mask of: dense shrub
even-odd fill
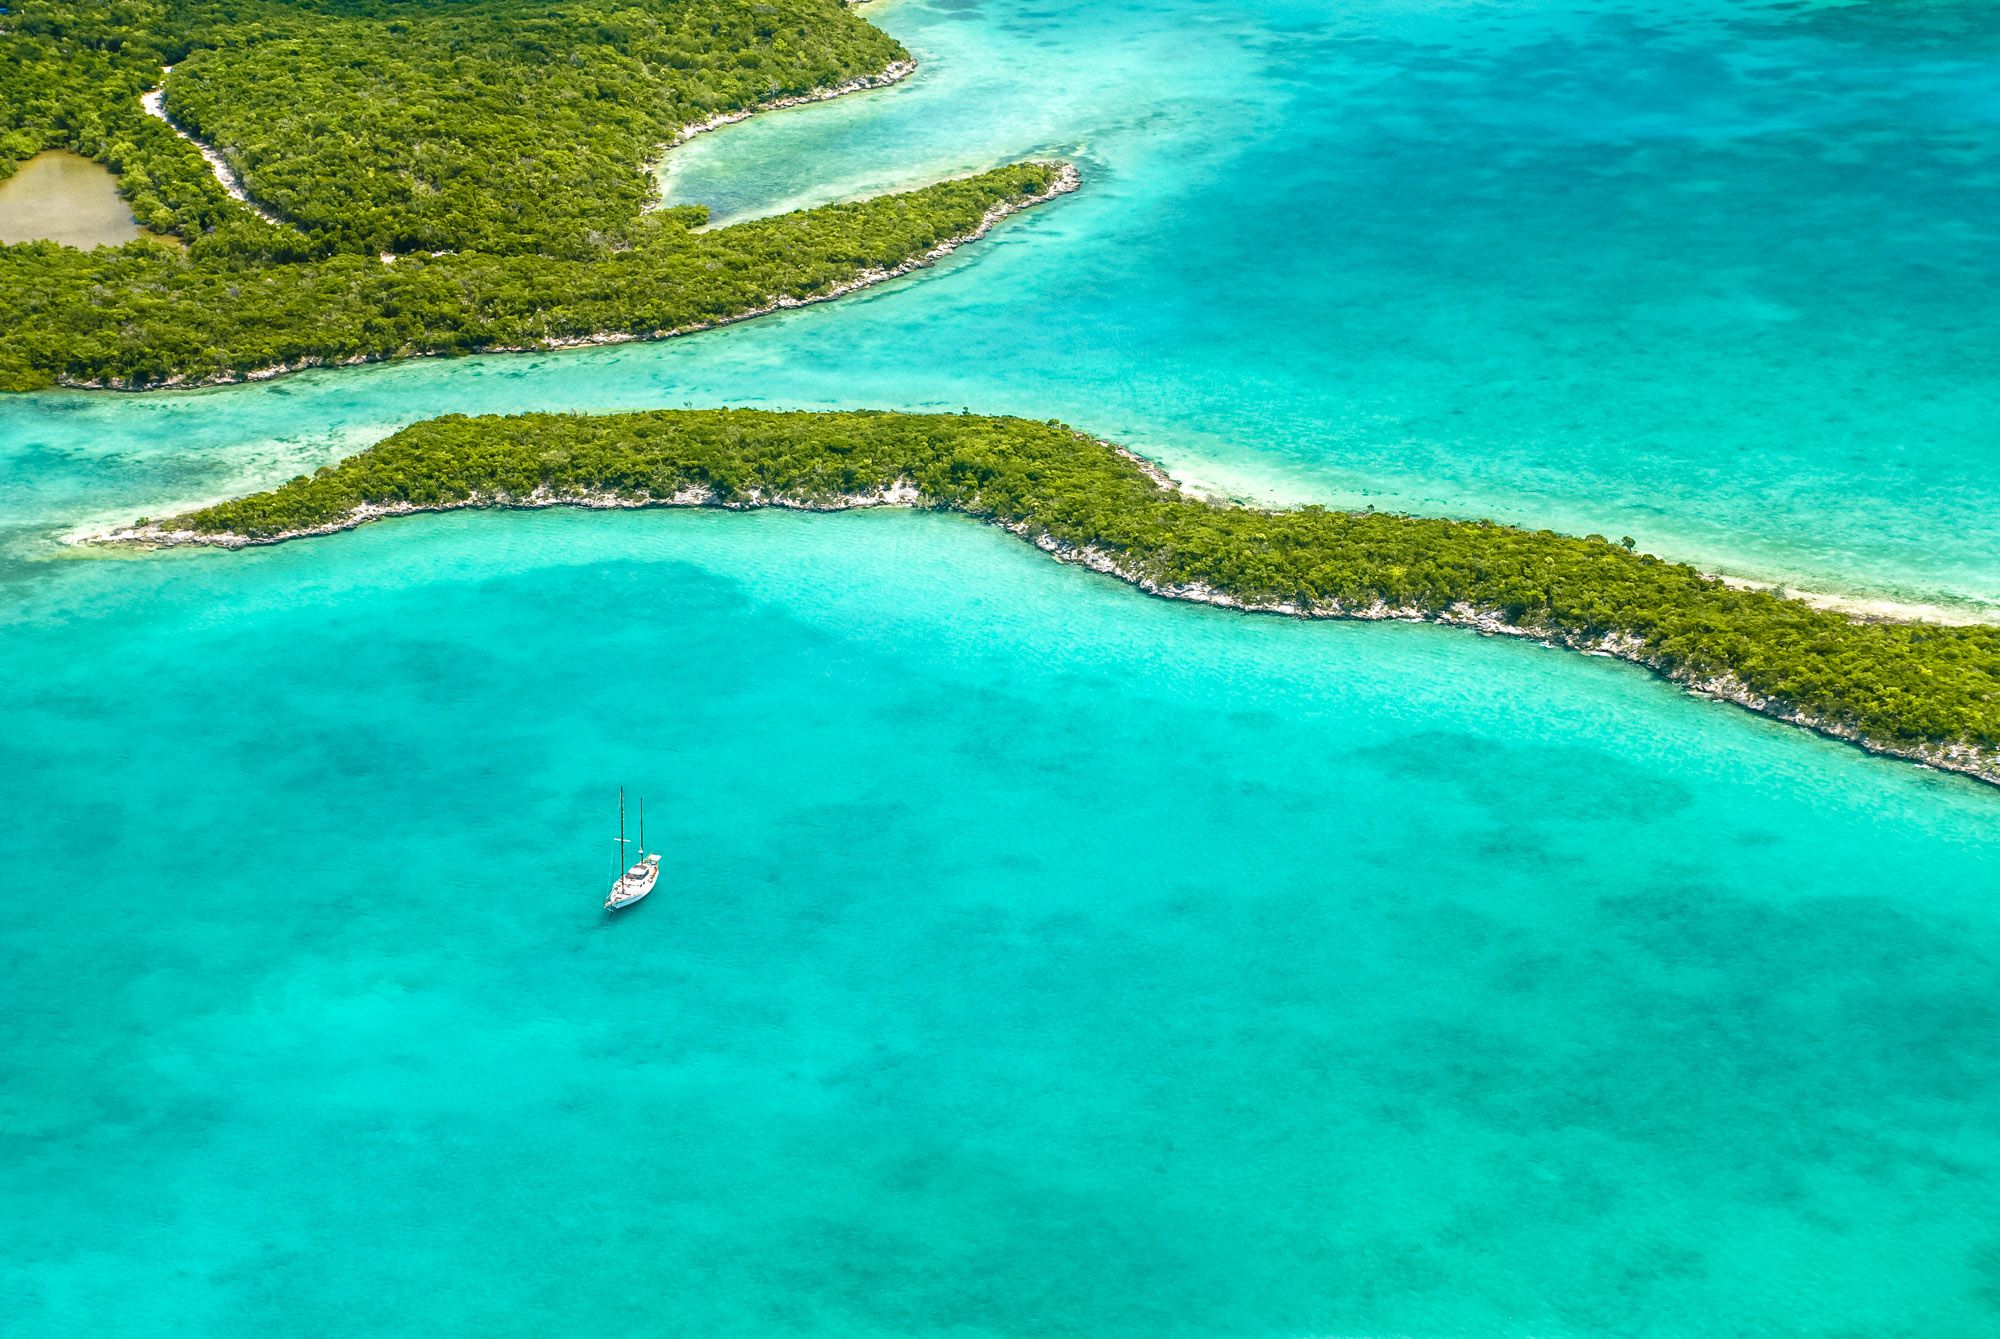
[[[1252,604],[1287,604],[1317,612],[1385,605],[1440,614],[1462,604],[1574,643],[1621,633],[1638,656],[1683,680],[1731,675],[1748,690],[1884,744],[1965,743],[1988,751],[2000,746],[2000,629],[1854,620],[1767,592],[1731,588],[1692,569],[1613,544],[1491,524],[1309,508],[1277,512],[1208,503],[1163,487],[1129,457],[1057,424],[984,416],[710,410],[588,416],[446,417],[411,426],[339,465],[250,498],[203,509],[179,523],[200,531],[264,537],[339,521],[364,502],[434,504],[609,491],[650,500],[705,486],[725,501],[777,496],[812,503],[912,480],[924,501],[1110,556],[1127,575],[1166,587],[1202,585]]]
[[[923,190],[699,233],[702,210],[651,211],[642,161],[687,122],[875,73],[907,53],[833,0],[13,0],[0,18],[0,176],[41,148],[70,147],[109,164],[142,224],[190,243],[185,255],[155,241],[85,252],[44,242],[0,247],[0,390],[73,383],[142,387],[339,360],[464,352],[613,333],[646,335],[737,315],[780,298],[818,295],[870,268],[892,268],[971,228],[992,205],[1044,189],[1053,169],[1028,163]],[[226,194],[197,150],[139,105],[167,63],[166,109],[229,159],[253,199],[285,220],[275,226]]]

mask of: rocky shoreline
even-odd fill
[[[645,333],[603,332],[586,336],[559,337],[527,344],[486,346],[472,350],[472,354],[539,352],[659,340],[697,333],[782,310],[828,301],[926,267],[984,235],[1003,218],[1077,189],[1081,179],[1074,164],[1063,162],[1050,189],[1031,197],[994,206],[975,228],[893,268],[865,271],[825,292],[801,298],[787,296],[725,318]],[[225,371],[195,376],[176,376],[137,387],[120,380],[84,380],[58,376],[56,386],[67,389],[104,390],[136,393],[260,382],[311,369],[358,366],[441,355],[427,351],[359,355],[347,358],[309,358],[242,371]],[[806,93],[716,115],[681,128],[655,158],[642,167],[649,176],[657,171],[670,151],[697,136],[761,113],[826,101],[852,93],[894,85],[916,71],[914,59],[894,62],[877,72]],[[163,85],[139,99],[147,113],[161,120],[200,152],[227,193],[271,224],[283,223],[249,197],[234,170],[214,151],[174,123],[165,112]],[[387,265],[396,259],[386,252],[379,259]]]
[[[922,254],[891,268],[867,270],[825,291],[801,297],[782,296],[764,304],[725,317],[647,333],[606,332],[585,336],[559,337],[527,344],[481,346],[467,356],[500,353],[542,352],[656,341],[703,332],[780,311],[830,301],[933,265],[965,245],[984,237],[1001,220],[1079,189],[1081,177],[1074,163],[1044,164],[1058,168],[1050,187],[1033,195],[993,205],[970,231],[947,239]],[[222,372],[201,376],[178,376],[137,388],[119,381],[87,381],[59,377],[57,385],[67,389],[109,390],[134,393],[258,382],[317,368],[348,367],[444,355],[425,351],[408,353],[359,355],[348,358],[310,358],[239,372]]]
[[[558,493],[542,488],[522,498],[477,494],[453,502],[432,504],[402,502],[386,504],[362,503],[335,521],[262,536],[166,529],[162,523],[144,523],[76,537],[70,542],[81,545],[129,546],[156,549],[203,547],[234,551],[347,532],[375,521],[390,518],[468,510],[537,510],[556,507],[571,507],[589,510],[636,510],[695,507],[745,511],[771,508],[818,512],[833,512],[872,507],[919,507],[923,501],[913,482],[901,479],[886,489],[814,500],[752,492],[743,500],[721,501],[707,488],[686,489],[664,498],[603,491]]]
[[[866,270],[823,292],[800,297],[782,296],[766,304],[725,317],[645,334],[610,332],[589,336],[558,338],[529,345],[499,346],[478,350],[482,353],[532,352],[660,340],[715,329],[784,310],[819,304],[927,268],[965,245],[983,238],[994,226],[1008,217],[1077,190],[1082,180],[1074,163],[1040,164],[1058,168],[1050,187],[1037,194],[993,205],[970,231],[944,240],[926,252],[890,268]]]
[[[1895,746],[1867,738],[1851,727],[1821,719],[1790,704],[1760,696],[1730,676],[1703,677],[1667,666],[1632,634],[1619,632],[1591,638],[1507,621],[1500,611],[1461,603],[1444,610],[1393,606],[1380,601],[1365,607],[1250,602],[1203,585],[1164,585],[1121,564],[1116,556],[1104,550],[1067,544],[1027,525],[988,520],[1031,543],[1054,559],[1112,577],[1156,598],[1287,617],[1372,622],[1418,622],[1463,628],[1485,635],[1529,638],[1546,646],[1626,661],[1680,686],[1693,695],[1727,703],[1878,755],[1910,762],[2000,786],[2000,753],[1960,744]],[[478,496],[444,504],[362,504],[334,522],[259,537],[169,529],[155,522],[77,538],[78,543],[159,548],[212,547],[236,550],[343,532],[389,517],[474,509],[528,510],[559,506],[623,510],[669,507],[711,507],[743,511],[768,508],[823,512],[880,507],[944,508],[924,497],[906,477],[883,489],[819,499],[757,494],[721,502],[707,488],[688,489],[665,498],[603,492],[555,493],[543,488],[524,498]],[[1131,452],[1113,446],[1165,488],[1179,488],[1169,475]]]
[[[895,61],[876,73],[749,107],[716,114],[704,120],[684,126],[669,139],[656,156],[642,165],[642,171],[648,178],[656,174],[671,151],[699,135],[762,113],[827,101],[852,93],[891,86],[909,77],[918,68],[914,60]],[[167,125],[174,133],[196,149],[226,193],[268,223],[281,227],[284,221],[250,196],[240,175],[219,152],[174,121],[165,108],[164,80],[174,69],[171,65],[161,68],[162,84],[140,96],[142,110]],[[393,254],[383,253],[384,264],[393,260]],[[649,208],[662,207],[657,199]]]
[[[873,74],[860,76],[839,84],[812,90],[804,94],[785,97],[751,107],[716,114],[704,120],[683,127],[650,159],[641,165],[641,172],[651,179],[659,171],[672,151],[702,134],[747,120],[759,114],[823,102],[853,93],[892,86],[914,74],[918,66],[913,59],[894,62]],[[663,201],[655,200],[650,208],[663,208]]]
[[[1298,618],[1377,622],[1421,622],[1468,629],[1484,635],[1524,638],[1555,648],[1624,661],[1639,666],[1699,697],[1725,702],[1879,756],[1894,758],[2000,786],[2000,753],[1960,744],[1900,746],[1869,739],[1850,727],[1819,718],[1792,705],[1758,695],[1729,675],[1705,677],[1668,667],[1630,633],[1616,632],[1589,639],[1559,630],[1509,623],[1500,611],[1461,603],[1442,611],[1377,603],[1364,607],[1345,607],[1336,602],[1307,609],[1289,603],[1257,604],[1202,586],[1164,586],[1120,566],[1111,554],[1062,544],[1046,535],[1029,534],[1025,527],[1007,526],[1058,561],[1080,565],[1118,579],[1158,598],[1202,603],[1243,612],[1275,614]]]

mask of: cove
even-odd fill
[[[1989,792],[1684,697],[1619,665],[1428,628],[1316,626],[1157,603],[943,515],[450,514],[247,554],[80,558],[63,535],[269,486],[437,413],[726,404],[974,409],[1067,419],[1225,487],[1632,534],[1656,552],[1817,587],[1989,603],[1997,593],[1992,347],[1993,19],[1979,6],[1557,4],[888,3],[868,10],[923,61],[908,84],[702,136],[671,183],[729,215],[1047,148],[1082,164],[1084,189],[905,281],[821,307],[656,346],[383,366],[179,395],[49,394],[0,400],[0,1205],[0,1307],[11,1336],[377,1334],[1646,1336],[1991,1335],[2000,1306],[2000,820]],[[670,852],[661,890],[620,923],[599,914],[618,783],[644,792]]]
[[[1726,1335],[1989,1332],[2000,1077],[1991,1041],[2000,953],[2000,833],[1989,793],[1684,699],[1613,664],[1424,628],[1315,626],[1165,605],[1040,559],[1003,534],[946,516],[537,513],[440,515],[252,553],[53,565],[0,629],[6,735],[0,742],[0,1004],[11,1061],[0,1176],[0,1260],[11,1334],[66,1336],[115,1314],[124,1334],[434,1333]],[[616,779],[644,792],[669,854],[662,890],[620,921],[601,919]],[[114,870],[119,896],[77,896]]]
[[[82,397],[0,404],[0,452],[34,444],[107,470],[169,436],[198,447],[198,491],[140,502],[191,503],[266,484],[436,412],[719,404],[974,410],[1062,418],[1246,497],[1299,497],[1634,537],[1649,551],[1804,588],[1991,607],[2000,599],[2000,376],[1994,376],[1996,228],[1980,183],[2000,167],[1996,22],[1979,7],[1566,0],[1507,9],[1270,3],[1247,6],[886,2],[866,11],[919,55],[919,72],[899,86],[702,135],[670,157],[675,198],[708,200],[724,219],[1042,153],[1077,159],[1085,189],[1043,217],[1019,219],[937,271],[848,302],[662,346],[413,365],[142,402]]]

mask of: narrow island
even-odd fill
[[[834,509],[893,504],[952,511],[1006,528],[1062,561],[1079,563],[1162,597],[1311,618],[1428,621],[1523,637],[1637,663],[1687,688],[1868,749],[2000,784],[2000,628],[1857,619],[1764,590],[1744,589],[1618,543],[1487,523],[1308,507],[1273,512],[1192,497],[1140,458],[1057,423],[1002,417],[871,412],[783,412],[718,409],[588,415],[447,416],[412,425],[343,462],[255,495],[101,535],[103,543],[242,547],[340,531],[385,517],[461,508],[714,506]]]
[[[0,180],[46,150],[78,153],[109,168],[145,239],[87,250],[45,239],[0,246],[0,392],[63,387],[140,390],[235,381],[317,366],[662,338],[840,295],[932,262],[1013,212],[1075,188],[1076,172],[1064,164],[1025,161],[920,189],[706,230],[703,207],[661,208],[654,171],[664,148],[752,113],[885,86],[914,69],[907,50],[834,0],[466,0],[448,6],[375,3],[305,5],[273,0],[15,0],[0,8]]]

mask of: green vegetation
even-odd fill
[[[651,189],[636,168],[682,127],[706,116],[871,75],[908,54],[891,38],[825,0],[678,0],[674,3],[607,0],[348,1],[277,5],[267,0],[192,0],[172,7],[187,38],[216,42],[182,57],[167,88],[169,112],[182,127],[226,153],[252,197],[334,249],[366,253],[453,250],[587,257],[603,246],[642,244],[652,221],[641,217]]]
[[[99,383],[138,387],[278,366],[526,346],[611,332],[645,336],[735,317],[783,297],[801,299],[826,292],[868,270],[892,268],[976,227],[989,208],[1046,190],[1055,169],[1032,163],[862,203],[829,206],[702,233],[662,230],[660,244],[583,260],[475,253],[403,258],[388,266],[371,257],[345,256],[242,270],[181,263],[167,248],[140,245],[82,253],[46,243],[0,250],[0,384]]]
[[[681,125],[875,74],[907,53],[833,0],[9,0],[0,22],[0,178],[42,148],[71,148],[108,164],[142,226],[189,242],[187,254],[147,241],[87,253],[41,241],[0,248],[0,390],[68,383],[136,387],[228,377],[267,367],[485,349],[610,334],[653,335],[824,292],[870,269],[895,267],[972,228],[989,208],[1045,190],[1054,169],[1028,163],[914,192],[701,233],[703,209],[647,210],[652,184],[639,168]],[[166,111],[228,159],[254,200],[286,221],[273,225],[227,194],[195,148],[139,105],[167,64]]]
[[[724,505],[783,499],[819,504],[912,480],[925,504],[997,522],[1066,547],[1103,552],[1130,578],[1164,589],[1204,586],[1243,602],[1327,613],[1385,605],[1443,615],[1463,605],[1575,646],[1623,636],[1620,651],[1682,681],[1732,677],[1752,694],[1888,749],[1960,744],[1982,751],[1989,779],[2000,778],[2000,628],[1857,621],[1766,592],[1742,590],[1597,537],[1580,539],[1489,524],[1307,509],[1275,512],[1212,504],[1164,488],[1131,458],[1055,423],[975,416],[713,410],[588,416],[446,417],[413,425],[343,463],[262,494],[200,510],[165,527],[262,539],[343,522],[361,504],[442,506],[609,492],[640,501],[705,487]]]

